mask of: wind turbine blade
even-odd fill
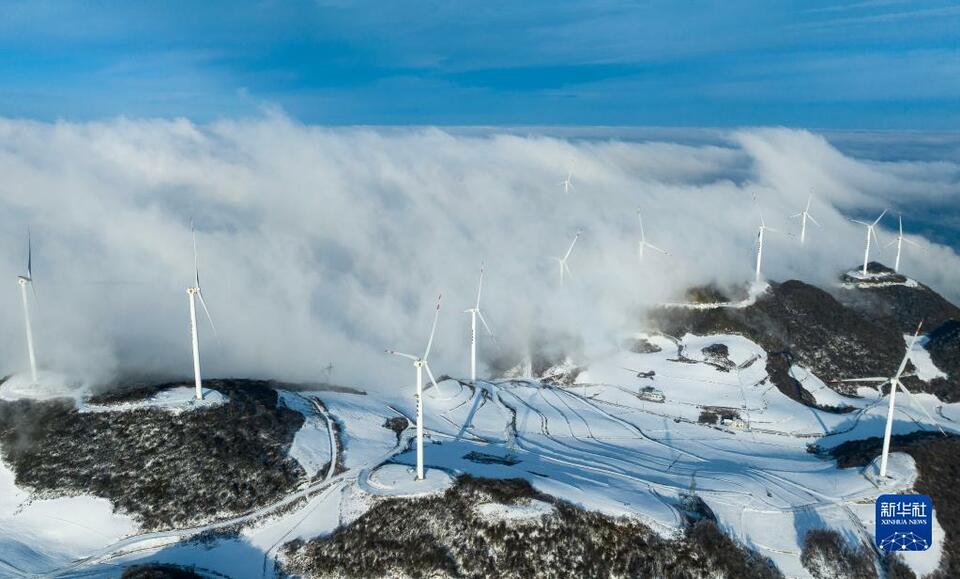
[[[814,217],[808,213],[807,212],[806,216],[809,220],[819,227],[820,227],[820,224],[816,221]]]
[[[886,247],[890,247],[892,245],[896,244],[898,240],[896,239],[894,239],[892,240],[884,246]]]
[[[906,351],[895,375],[892,380],[895,381],[899,381],[899,379],[903,373],[909,360],[911,352],[912,352],[917,341],[922,327],[922,320],[918,325],[914,335],[911,340],[909,345],[907,347]]]
[[[484,266],[483,261],[481,264],[477,296],[476,301],[476,308],[479,309],[482,289],[482,285],[484,272]]]
[[[880,221],[887,212],[887,209],[884,209],[882,213],[880,215],[873,223],[874,226],[876,226],[879,221]]]
[[[761,227],[765,226],[765,223],[763,215],[761,206],[760,206],[757,194],[754,192],[752,195],[753,201],[757,208],[760,217]]]
[[[873,236],[875,242],[878,247],[878,250],[881,249],[881,245],[878,237],[875,231],[875,228],[871,227],[870,226],[869,230],[869,234]]]
[[[195,287],[200,289],[199,274],[199,267],[197,246],[195,229],[192,221],[191,223],[191,228],[193,244],[193,249],[195,265]]]
[[[384,351],[389,354],[409,359],[413,361],[417,361],[418,359],[417,357],[412,355],[399,352],[388,349]]]
[[[197,294],[199,298],[201,305],[210,324],[212,329],[215,336],[218,336],[218,332],[210,314],[208,307],[203,296],[202,291],[198,291]]]
[[[903,384],[900,380],[897,380],[897,384],[907,395],[912,405],[919,408],[933,424],[937,426],[941,433],[945,436],[947,435],[937,420],[933,418],[923,405],[919,403],[908,389]]]
[[[804,213],[808,213],[812,202],[812,192],[808,197],[808,199]]]
[[[438,298],[433,324],[428,342],[423,358],[424,361],[427,360],[429,354],[432,347],[433,342],[438,320],[442,295],[442,293]]]
[[[849,219],[848,217],[849,221],[866,226],[870,227],[870,224],[863,221],[858,220],[850,218]]]
[[[477,313],[480,320],[482,324],[490,336],[493,337],[494,335],[488,324],[485,319],[481,311],[478,310]]]
[[[656,246],[649,243],[645,243],[645,245],[649,248],[666,255],[668,254],[668,252]]]
[[[797,218],[803,216],[804,213],[802,212],[800,213],[794,214],[789,217],[793,218]]]
[[[569,267],[568,266],[566,261],[563,261],[562,264],[563,269],[565,270],[568,277],[573,278],[572,273]]]
[[[919,243],[908,238],[904,237],[903,240],[905,242],[916,247],[921,247]]]
[[[425,360],[423,365],[436,391],[439,392],[439,387],[435,378],[428,364],[427,364]]]
[[[576,234],[565,255],[562,259],[565,263],[567,259],[570,255],[575,245],[581,234],[579,230]]]
[[[32,243],[30,229],[28,226],[27,230],[28,238],[28,254],[27,275],[28,279],[32,280]]]
[[[638,208],[637,213],[641,236],[641,240],[645,240],[645,235],[642,217],[640,210]]]

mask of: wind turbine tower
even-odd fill
[[[875,230],[876,226],[886,213],[886,208],[875,221],[871,223],[867,223],[862,221],[851,219],[854,222],[866,226],[866,241],[863,266],[862,271],[862,275],[866,276],[870,250],[871,246],[871,237],[879,247],[879,240],[876,235]]]
[[[800,240],[801,244],[805,244],[805,234],[808,220],[820,228],[820,225],[809,212],[812,200],[812,194],[809,195],[805,209],[801,212],[792,216],[794,218],[801,218],[801,229]]]
[[[919,248],[919,244],[909,238],[905,238],[903,234],[902,215],[898,215],[899,232],[896,239],[887,244],[888,248],[891,245],[896,244],[897,250],[894,271],[898,273],[899,269],[901,255],[902,245],[905,242]]]
[[[197,400],[203,400],[202,385],[196,306],[196,301],[199,300],[214,333],[216,335],[216,329],[202,293],[199,278],[199,271],[197,247],[195,230],[191,226],[193,237],[193,244],[195,267],[195,284],[186,290],[189,302],[191,338],[195,384],[195,396]]]
[[[471,356],[470,361],[471,381],[476,383],[476,362],[477,340],[477,319],[479,318],[484,327],[492,339],[494,335],[482,314],[480,307],[480,300],[482,289],[482,285],[484,270],[483,263],[481,265],[477,297],[475,307],[465,310],[465,313],[471,314]]]
[[[668,252],[650,243],[646,240],[642,216],[640,211],[638,208],[637,214],[640,230],[640,239],[638,242],[638,260],[643,261],[645,247],[651,249],[667,256]]]
[[[565,276],[572,276],[572,273],[569,268],[567,263],[575,245],[581,235],[581,231],[577,231],[577,232],[565,255],[562,258],[556,257],[551,258],[559,263],[560,285],[564,286]]]
[[[439,390],[436,381],[427,361],[432,345],[437,325],[442,295],[438,299],[432,328],[424,354],[420,357],[391,350],[385,350],[389,354],[399,356],[411,360],[416,370],[416,391],[417,405],[416,436],[416,480],[424,480],[423,441],[423,390],[422,371],[426,371],[435,389]]]
[[[30,366],[32,383],[36,384],[38,381],[38,374],[34,346],[32,329],[27,292],[27,285],[33,287],[32,272],[32,249],[30,232],[28,228],[28,253],[27,272],[25,276],[18,276],[18,284],[20,288],[24,315],[27,349]]]

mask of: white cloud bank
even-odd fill
[[[811,230],[805,248],[794,239],[770,235],[765,270],[771,279],[799,278],[824,283],[862,258],[862,231],[843,217],[846,212],[878,211],[901,198],[948,198],[958,193],[958,167],[948,162],[875,162],[846,157],[815,133],[782,129],[742,130],[726,135],[726,145],[686,145],[668,142],[574,141],[536,136],[452,134],[436,129],[387,130],[318,128],[273,115],[260,119],[196,125],[186,121],[124,120],[79,124],[0,120],[0,279],[8,279],[8,290],[0,293],[0,373],[22,371],[25,361],[16,277],[25,268],[25,227],[33,230],[37,341],[41,365],[104,381],[123,371],[190,374],[186,287],[193,278],[189,220],[196,220],[204,291],[220,331],[219,341],[201,324],[205,375],[316,380],[328,362],[336,364],[335,379],[371,388],[399,388],[413,377],[407,363],[382,354],[385,347],[418,353],[424,346],[437,294],[444,292],[444,303],[432,367],[439,373],[468,373],[468,317],[461,312],[472,304],[480,259],[488,264],[483,309],[507,348],[520,340],[531,324],[573,331],[600,348],[612,331],[631,324],[639,305],[673,297],[687,283],[738,282],[751,278],[757,214],[750,197],[757,192],[770,226],[797,230],[787,216],[800,210],[811,188],[817,196],[812,211],[824,228]],[[953,250],[918,239],[925,247],[904,257],[906,272],[957,299],[960,260]],[[651,254],[640,267],[635,256],[637,206],[643,209],[649,240],[673,253],[670,258]],[[552,256],[562,254],[579,227],[585,232],[569,261],[574,280],[560,292]],[[576,159],[573,193],[564,194],[559,185],[570,159]]]

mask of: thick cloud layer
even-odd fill
[[[204,374],[317,381],[332,362],[335,380],[375,388],[398,388],[413,376],[408,362],[383,354],[386,347],[418,354],[424,348],[437,295],[443,293],[441,321],[431,363],[436,373],[464,375],[468,372],[468,316],[461,312],[473,304],[480,261],[488,268],[482,307],[505,349],[514,350],[536,329],[581,336],[589,349],[604,349],[614,331],[635,325],[643,305],[675,297],[689,283],[737,283],[751,279],[758,212],[751,199],[756,193],[769,225],[796,233],[799,222],[791,219],[814,190],[813,213],[823,227],[810,229],[806,246],[787,236],[769,235],[764,272],[773,280],[796,277],[826,284],[862,258],[863,231],[844,216],[873,214],[908,199],[956,199],[960,170],[953,162],[870,161],[847,157],[816,133],[779,129],[745,130],[722,135],[719,145],[563,139],[512,134],[454,134],[434,129],[328,129],[302,125],[274,114],[262,119],[196,125],[186,121],[117,121],[82,124],[0,120],[0,278],[9,282],[0,314],[0,372],[19,372],[26,366],[16,276],[25,269],[25,230],[33,230],[37,345],[42,366],[95,380],[108,380],[123,372],[186,376],[191,372],[185,288],[193,281],[190,219],[196,223],[203,288],[219,331],[218,339],[201,323]],[[907,248],[903,270],[957,299],[960,260],[953,250],[918,239],[924,251]],[[672,253],[636,259],[637,207],[643,211],[649,240]],[[574,278],[561,289],[553,256],[562,255],[578,229],[584,232],[569,261]],[[559,185],[572,161],[574,190],[565,194]],[[888,240],[895,221],[888,218],[880,238]]]

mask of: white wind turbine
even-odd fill
[[[884,478],[886,473],[895,407],[895,401],[897,389],[901,389],[910,397],[911,403],[920,408],[930,421],[937,425],[940,432],[945,434],[939,424],[927,411],[924,407],[915,401],[910,393],[900,380],[904,372],[911,353],[916,343],[922,326],[922,321],[917,328],[894,376],[889,378],[880,377],[840,380],[840,382],[855,382],[876,383],[878,391],[882,396],[882,387],[889,382],[890,387],[887,416],[886,420],[879,473],[880,478]]]
[[[567,176],[560,184],[564,191],[564,193],[569,193],[574,187],[572,183],[572,174],[574,166],[574,161],[571,161],[568,170]]]
[[[868,223],[858,220],[850,219],[850,221],[866,226],[866,243],[864,257],[864,261],[862,271],[862,275],[866,276],[872,237],[879,247],[879,240],[876,235],[875,230],[876,226],[886,213],[887,209],[885,209],[873,223]]]
[[[640,230],[640,239],[638,242],[638,259],[642,261],[645,248],[649,248],[662,254],[668,255],[668,252],[646,241],[646,239],[641,212],[638,208],[637,214]]]
[[[801,228],[800,241],[803,245],[805,241],[805,235],[807,223],[808,220],[815,224],[816,226],[820,227],[820,225],[809,212],[812,200],[812,195],[810,193],[805,209],[801,212],[792,216],[792,218],[801,218]]]
[[[761,269],[763,253],[763,245],[765,232],[769,231],[777,233],[783,233],[776,229],[766,226],[763,215],[758,203],[758,211],[760,215],[760,224],[758,227],[758,234],[756,246],[757,252],[756,257],[755,280],[758,283],[761,279]],[[755,196],[753,201],[757,201]]]
[[[186,290],[189,301],[191,338],[195,384],[195,396],[197,400],[203,400],[202,385],[197,319],[196,312],[196,300],[199,300],[214,333],[216,335],[216,329],[202,293],[199,278],[198,254],[195,231],[191,225],[195,266],[195,284]]]
[[[903,234],[902,215],[898,215],[899,231],[897,237],[886,245],[889,247],[891,245],[896,244],[897,248],[894,271],[898,273],[899,268],[903,241],[916,247],[920,247],[920,245],[911,239],[905,238]]]
[[[479,318],[490,337],[495,339],[493,333],[482,314],[480,307],[480,300],[482,289],[482,284],[484,271],[483,264],[481,265],[477,297],[475,307],[465,310],[465,313],[471,314],[471,356],[470,360],[471,378],[472,383],[476,381],[476,362],[477,340],[477,319]]]
[[[29,309],[27,291],[27,285],[33,287],[32,272],[32,248],[30,232],[28,228],[28,254],[27,271],[25,276],[18,276],[18,284],[20,287],[24,317],[27,348],[30,366],[32,383],[36,384],[38,381],[38,374],[34,346],[32,328]]]
[[[387,349],[387,353],[412,360],[416,370],[416,397],[417,401],[416,438],[416,480],[423,480],[424,476],[423,451],[423,393],[422,373],[425,369],[435,389],[440,390],[427,362],[436,330],[439,315],[441,295],[438,299],[433,324],[430,335],[424,354],[420,357]]]
[[[573,276],[567,264],[568,259],[571,254],[574,247],[582,232],[578,230],[566,253],[563,258],[555,257],[551,258],[559,263],[560,285],[563,286],[566,275]]]

